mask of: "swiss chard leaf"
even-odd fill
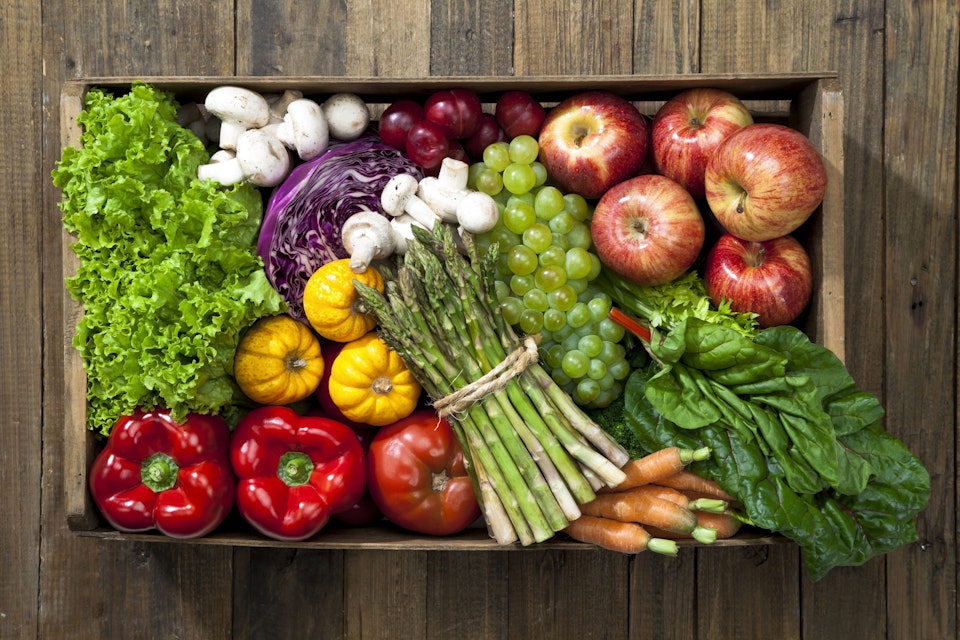
[[[878,422],[883,413],[876,398],[857,389],[842,363],[830,352],[789,327],[761,332],[756,341],[764,348],[776,352],[785,364],[784,374],[761,377],[725,388],[711,373],[722,369],[720,358],[707,371],[676,373],[698,361],[682,356],[683,363],[663,368],[654,363],[636,370],[627,381],[624,395],[625,415],[642,446],[650,451],[674,445],[688,448],[711,447],[711,458],[694,464],[694,471],[714,480],[739,500],[752,524],[793,539],[802,549],[810,579],[819,580],[834,566],[853,566],[917,540],[915,517],[927,504],[930,489],[929,476],[921,462],[898,440],[881,429]],[[693,399],[694,407],[685,409],[675,406]],[[809,470],[816,468],[818,480],[813,481]],[[710,358],[723,351],[710,348]],[[711,415],[720,415],[714,422],[705,422]]]

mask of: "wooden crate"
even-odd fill
[[[545,77],[436,77],[417,79],[285,77],[130,77],[92,78],[65,83],[61,98],[61,134],[63,147],[78,145],[81,131],[76,119],[82,108],[84,94],[91,86],[124,90],[136,79],[175,93],[180,102],[201,101],[211,88],[224,84],[240,85],[267,94],[294,88],[317,100],[336,92],[355,92],[367,101],[375,115],[393,101],[403,97],[423,100],[431,91],[458,86],[475,90],[488,108],[504,90],[517,89],[528,91],[548,106],[577,91],[605,89],[625,97],[651,116],[660,104],[682,90],[695,87],[714,87],[728,90],[742,99],[759,119],[782,122],[806,134],[823,155],[828,175],[827,191],[821,206],[796,234],[807,247],[813,265],[815,288],[813,299],[797,324],[813,339],[844,359],[843,252],[843,98],[836,75],[827,73],[728,75]],[[86,378],[81,358],[71,342],[83,310],[64,288],[65,461],[64,466],[66,517],[70,531],[109,539],[181,542],[156,533],[130,534],[114,531],[103,521],[89,495],[86,475],[101,443],[85,426]],[[515,550],[540,546],[498,545],[483,528],[473,528],[454,536],[434,537],[405,532],[388,525],[356,529],[330,525],[308,541],[294,543],[274,541],[256,533],[234,516],[212,534],[188,543],[251,546],[358,549],[465,550]],[[775,535],[742,533],[730,540],[717,541],[714,545],[772,544],[787,540]],[[64,230],[62,247],[64,278],[75,273],[78,263],[69,246],[74,239]],[[544,543],[553,547],[590,548],[560,536]]]

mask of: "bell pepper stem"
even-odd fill
[[[286,485],[292,487],[302,485],[307,483],[314,469],[313,463],[309,456],[305,453],[297,451],[288,451],[281,456],[278,466],[277,475]]]
[[[143,484],[158,493],[172,488],[176,483],[179,467],[170,455],[159,452],[145,458],[141,464],[141,480]]]

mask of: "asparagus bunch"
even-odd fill
[[[415,228],[415,236],[394,268],[383,268],[387,287],[383,294],[355,281],[364,309],[378,319],[380,336],[400,355],[434,402],[437,410],[449,420],[464,451],[490,534],[502,545],[519,540],[524,545],[545,540],[580,516],[579,505],[591,501],[601,486],[615,486],[626,478],[621,468],[630,456],[577,406],[538,363],[535,338],[520,338],[502,318],[494,288],[496,245],[482,255],[468,236],[463,239],[467,250],[464,256],[449,226],[438,224],[432,232]]]

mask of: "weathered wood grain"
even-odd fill
[[[343,54],[346,44],[347,3],[332,0],[304,3],[296,3],[273,0],[238,0],[236,14],[237,18],[236,43],[225,43],[236,50],[236,71],[238,75],[274,76],[297,75],[340,76],[346,73],[348,58]]]
[[[328,638],[342,637],[344,630],[343,590],[343,552],[287,549],[257,549],[251,551],[239,550],[235,553],[232,638],[249,639],[279,637]]]
[[[585,638],[617,640],[627,637],[628,621],[624,614],[629,608],[628,576],[630,557],[600,550],[585,550],[572,552],[554,551],[516,553],[510,556],[509,600],[509,638]]]
[[[931,471],[931,501],[918,520],[919,543],[888,556],[886,597],[889,637],[956,637],[956,445],[958,385],[957,302],[958,252],[957,159],[958,31],[960,27],[960,5],[956,1],[934,2],[887,2],[883,147],[885,230],[885,289],[887,430],[901,438]]]
[[[516,76],[569,74],[574,75],[617,74],[633,72],[633,3],[628,0],[617,0],[609,2],[564,0],[544,3],[519,2],[515,4],[516,19],[514,51],[514,67]]]
[[[510,0],[445,0],[431,3],[430,64],[431,75],[442,76],[480,75],[507,76],[513,74],[513,45],[515,28],[512,16],[515,3]]]
[[[42,235],[42,192],[38,187],[45,179],[42,161],[42,137],[36,133],[43,116],[40,100],[42,85],[40,5],[16,0],[0,7],[0,57],[6,66],[0,86],[0,111],[6,119],[0,130],[0,163],[3,233],[0,237],[0,254],[3,264],[0,274],[0,306],[4,313],[0,328],[0,352],[3,356],[0,383],[4,399],[0,404],[0,511],[0,564],[4,575],[0,582],[0,636],[35,636],[38,628],[37,600],[40,578],[41,487],[42,345],[42,301],[39,294],[43,284],[43,266],[38,258]]]

